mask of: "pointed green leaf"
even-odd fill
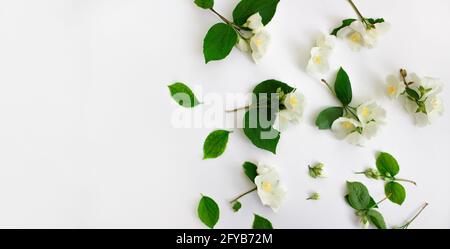
[[[204,9],[210,9],[214,7],[214,0],[196,0],[194,1],[197,6]]]
[[[256,178],[258,174],[257,173],[257,165],[254,164],[250,162],[245,162],[243,166],[244,170],[245,173],[250,180],[254,183],[255,179]]]
[[[258,148],[272,152],[273,154],[277,154],[276,153],[277,146],[280,139],[280,133],[272,127],[274,120],[272,116],[269,121],[263,118],[260,120],[259,116],[266,116],[267,114],[258,112],[259,108],[254,110],[251,110],[246,113],[244,119],[244,132],[248,139]]]
[[[364,210],[370,208],[371,200],[368,190],[362,183],[356,182],[347,182],[347,186],[348,194],[347,200],[350,206],[359,211]]]
[[[191,108],[196,106],[199,105],[199,102],[192,91],[188,86],[183,83],[178,82],[168,86],[170,93],[172,97],[179,105],[187,108]]]
[[[385,185],[385,194],[391,202],[401,205],[403,204],[406,198],[406,191],[402,185],[396,182],[390,182]]]
[[[276,10],[279,0],[241,0],[234,10],[233,13],[233,17],[234,23],[240,26],[244,25],[247,21],[249,17],[256,13],[260,14],[262,18],[262,22],[265,26],[271,21],[276,12]]]
[[[336,120],[344,115],[344,108],[340,107],[330,107],[321,112],[316,120],[316,125],[319,129],[324,130],[331,129],[332,125]]]
[[[273,229],[273,227],[270,221],[265,218],[260,216],[256,214],[254,216],[253,229]]]
[[[379,229],[387,229],[387,227],[383,216],[382,215],[382,214],[375,210],[372,209],[367,212],[367,217],[368,215],[369,220],[373,225]]]
[[[204,159],[210,159],[217,158],[223,154],[226,148],[228,142],[230,131],[222,130],[218,130],[209,134],[205,141],[203,149],[204,153]]]
[[[376,164],[378,170],[381,174],[385,176],[392,177],[396,176],[399,172],[400,169],[397,161],[393,156],[388,153],[384,152],[380,153],[377,159]]]
[[[345,107],[346,106],[350,104],[352,100],[352,89],[350,80],[348,75],[342,67],[341,67],[337,75],[335,85],[335,91],[336,95]]]
[[[373,24],[382,23],[386,21],[382,18],[375,18],[377,19],[373,18],[369,18],[367,19],[366,19],[369,23]]]
[[[200,201],[198,207],[198,216],[203,223],[208,227],[212,229],[213,228],[214,228],[218,221],[219,220],[220,212],[219,208],[216,202],[211,198],[207,196],[203,196]]]
[[[238,36],[235,30],[229,25],[222,23],[218,23],[210,28],[204,40],[203,51],[206,63],[217,60],[222,60],[228,56],[238,40]]]
[[[331,35],[337,36],[337,34],[342,28],[350,26],[355,20],[356,22],[356,19],[346,19],[342,21],[342,25],[334,29],[331,33]]]

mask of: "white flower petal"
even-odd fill
[[[326,34],[320,35],[316,42],[316,46],[320,48],[330,49],[330,50],[334,49],[335,45],[335,36],[330,35]]]
[[[332,128],[331,129],[335,135],[338,139],[344,139],[350,134],[356,130],[356,128],[361,126],[361,124],[356,120],[342,117],[338,119],[332,124]]]
[[[252,30],[254,33],[258,33],[259,32],[264,28],[264,24],[262,22],[262,18],[259,12],[249,17],[247,21],[243,26],[248,28]]]
[[[270,206],[275,213],[280,207],[284,200],[286,194],[286,190],[284,186],[281,182],[279,174],[275,167],[259,164],[257,171],[258,175],[255,179],[255,183],[257,187],[257,193],[260,198],[263,205]]]
[[[250,45],[252,52],[252,57],[256,63],[258,63],[266,53],[271,40],[271,39],[270,35],[266,32],[265,31],[261,31],[253,36],[250,41]]]

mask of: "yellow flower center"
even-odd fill
[[[351,41],[353,41],[355,43],[360,43],[362,39],[361,35],[360,34],[355,32],[356,33],[353,33],[350,37]]]
[[[364,117],[368,117],[370,115],[370,111],[368,107],[364,107],[362,110],[362,112],[361,112]]]
[[[261,39],[257,39],[255,40],[255,44],[258,48],[259,47],[263,44],[263,40]]]
[[[347,121],[346,121],[341,124],[343,128],[348,130],[352,128],[353,128],[353,124],[351,122]]]
[[[432,104],[433,108],[437,109],[440,105],[440,101],[438,99],[434,99],[432,102]]]
[[[319,56],[314,56],[313,58],[313,62],[316,64],[321,64],[322,60],[323,59]]]
[[[266,192],[271,192],[273,188],[272,184],[269,182],[263,182],[262,185],[262,189]]]
[[[298,99],[295,97],[290,97],[289,101],[290,105],[294,107],[298,105]]]
[[[397,92],[397,88],[394,86],[389,86],[387,90],[387,91],[389,95],[393,95]]]

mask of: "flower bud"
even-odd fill
[[[318,193],[314,193],[306,200],[314,200],[315,201],[320,200],[320,194]]]
[[[367,169],[364,173],[367,178],[378,180],[381,178],[381,175],[379,171],[375,169],[370,168],[368,169]]]
[[[313,167],[309,166],[309,174],[311,177],[316,179],[317,178],[324,177],[323,172],[324,165],[323,163],[319,163],[314,166]]]

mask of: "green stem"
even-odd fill
[[[393,178],[394,181],[407,182],[412,184],[416,186],[417,186],[417,183],[414,181],[405,179],[397,178]]]
[[[237,112],[243,110],[247,110],[251,108],[253,106],[251,105],[247,106],[244,107],[238,108],[231,110],[225,111],[228,113],[232,113]]]
[[[230,21],[215,10],[216,9],[211,8],[210,10],[215,14],[225,23],[229,25],[238,33],[241,38],[247,40],[241,32],[242,28],[237,25],[234,23]]]
[[[321,82],[325,84],[332,94],[336,97],[337,97],[335,92],[328,82],[324,79],[322,79]]]
[[[347,106],[343,108],[349,113],[352,114],[352,115],[355,119],[359,121],[359,119],[356,113],[354,113],[350,107],[351,106]]]
[[[256,186],[255,188],[244,193],[240,195],[231,201],[229,202],[232,204],[236,202],[243,197],[253,192],[257,191],[257,190]]]
[[[392,195],[390,194],[384,198],[375,205],[378,206],[383,202],[387,200],[387,199]]]
[[[367,22],[366,18],[364,18],[364,17],[352,0],[348,0],[348,1],[360,19],[367,27],[368,29],[375,28],[373,24]]]
[[[409,229],[408,228],[420,215],[424,210],[428,207],[429,203],[425,203],[416,215],[408,222],[404,225],[399,228],[405,229]]]

